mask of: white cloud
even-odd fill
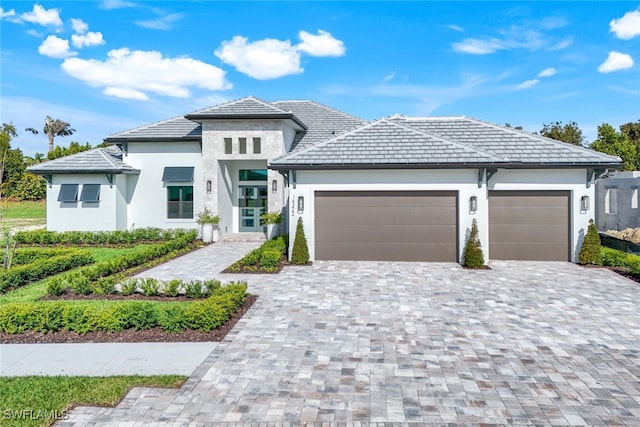
[[[38,24],[42,26],[52,26],[59,27],[63,26],[62,20],[60,18],[58,9],[51,9],[47,10],[42,6],[38,4],[34,4],[33,8],[31,12],[27,12],[20,15],[21,19],[28,22]]]
[[[84,34],[88,31],[89,27],[83,20],[79,19],[72,18],[71,21],[72,27],[74,31],[78,34]]]
[[[540,78],[546,77],[550,77],[556,74],[556,70],[554,67],[550,67],[543,70],[539,73],[537,77]]]
[[[610,23],[610,32],[613,32],[618,38],[626,40],[631,39],[639,35],[640,35],[640,9],[628,12],[621,18],[617,19],[613,19]]]
[[[464,53],[481,55],[493,53],[499,50],[503,50],[508,48],[503,42],[497,39],[486,39],[468,38],[459,42],[453,43],[452,48],[457,52]]]
[[[38,52],[43,55],[53,58],[67,58],[71,56],[77,55],[77,53],[70,51],[69,41],[65,39],[62,39],[54,35],[50,35],[41,43],[38,49]]]
[[[537,79],[530,79],[532,80],[527,80],[523,82],[516,86],[516,89],[519,90],[531,88],[539,83],[539,80]]]
[[[225,63],[233,66],[239,71],[259,80],[273,79],[289,75],[302,73],[304,71],[300,66],[300,53],[296,47],[292,46],[289,40],[283,41],[272,39],[266,39],[249,43],[247,37],[234,36],[231,40],[225,41],[215,50],[214,54]]]
[[[554,45],[550,46],[547,50],[554,51],[558,51],[563,50],[567,48],[572,45],[574,40],[573,37],[568,37]]]
[[[394,78],[395,78],[396,74],[397,73],[393,72],[387,75],[382,79],[381,83],[386,83],[390,81]]]
[[[101,45],[105,44],[102,33],[98,32],[87,32],[89,33],[79,35],[75,34],[71,36],[72,43],[75,47],[80,48]]]
[[[172,24],[177,21],[183,17],[183,15],[178,13],[174,13],[152,20],[136,21],[136,25],[146,28],[150,29],[161,30],[169,30],[172,28]]]
[[[326,56],[337,57],[345,55],[346,50],[343,42],[335,38],[329,33],[322,30],[318,30],[318,35],[314,35],[304,31],[299,31],[299,38],[303,41],[296,46],[298,50],[313,56]]]
[[[233,86],[225,80],[225,71],[212,65],[187,57],[168,58],[155,51],[131,51],[127,48],[123,48],[109,51],[106,61],[91,59],[69,58],[64,61],[61,67],[69,75],[84,82],[93,87],[104,87],[103,93],[109,96],[132,99],[143,100],[149,99],[148,93],[152,93],[165,96],[186,98],[191,95],[189,88],[196,87],[212,90],[222,90],[229,89]]]
[[[135,6],[135,3],[122,0],[103,0],[100,5],[100,8],[107,10],[126,8],[133,7]]]
[[[598,71],[602,73],[608,73],[625,69],[633,67],[634,63],[633,59],[630,55],[621,53],[614,51],[610,51],[608,56],[606,60],[598,67]]]
[[[26,34],[30,35],[37,38],[41,38],[44,37],[44,34],[37,31],[38,30],[32,29],[30,29],[26,31]]]
[[[5,12],[5,11],[1,6],[0,9],[0,19],[2,19],[14,17],[16,16],[16,13],[14,9],[9,10]]]
[[[454,31],[459,32],[463,32],[464,30],[463,28],[457,25],[453,24],[449,25],[446,27]]]

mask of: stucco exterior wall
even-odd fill
[[[112,187],[105,174],[70,174],[68,175],[53,175],[52,186],[47,185],[47,229],[51,231],[84,231],[103,230],[108,231],[117,230],[119,221],[117,211],[118,195],[125,191],[121,186],[124,181],[115,179]],[[62,184],[79,184],[78,191],[78,200],[84,184],[101,184],[98,203],[89,203],[78,201],[74,203],[63,203],[57,201],[60,190]]]
[[[194,216],[204,208],[203,202],[204,198],[203,162],[199,142],[184,142],[178,143],[160,142],[128,143],[128,151],[123,158],[124,162],[135,168],[140,170],[140,175],[129,175],[127,183],[128,209],[127,228],[157,227],[166,229],[175,228],[197,228],[194,219],[167,219],[167,185],[162,180],[164,167],[189,166],[194,167],[194,175],[193,182],[176,183],[170,185],[193,185],[194,211]]]
[[[478,222],[480,239],[486,259],[490,259],[488,236],[489,190],[560,190],[571,191],[571,236],[572,260],[575,261],[590,218],[593,218],[593,208],[586,212],[580,211],[580,199],[582,195],[588,195],[592,201],[594,197],[594,186],[586,187],[586,170],[499,170],[486,185],[486,175],[483,179],[482,186],[478,188],[478,169],[466,169],[464,170],[381,170],[297,171],[295,188],[292,182],[290,189],[290,199],[288,215],[291,252],[298,218],[303,218],[311,259],[315,260],[314,193],[320,191],[458,191],[458,242],[459,260],[461,260],[473,219]],[[469,200],[472,195],[478,197],[478,209],[474,212],[469,211]],[[304,210],[301,214],[297,209],[298,196],[304,197]]]
[[[631,172],[620,172],[610,173],[598,180],[596,184],[596,224],[599,230],[622,230],[626,228],[635,228],[640,227],[640,171],[633,171]],[[615,197],[615,206],[607,206],[610,202],[607,192],[609,190],[613,190],[617,193]]]

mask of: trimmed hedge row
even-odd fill
[[[284,237],[280,236],[267,241],[257,248],[253,250],[237,261],[228,268],[228,271],[233,272],[250,271],[271,273],[277,271],[281,260],[285,256],[287,249],[287,244]]]
[[[631,253],[627,253],[606,247],[601,247],[600,252],[602,265],[614,267],[626,267],[630,269],[631,275],[640,276],[640,256]]]
[[[43,248],[34,247],[32,248],[17,248],[12,257],[11,264],[12,266],[29,264],[40,260],[67,254],[75,250],[72,248],[61,247]]]
[[[167,241],[176,239],[195,232],[194,230],[179,229],[169,230],[165,230],[158,228],[141,228],[130,231],[126,230],[110,231],[77,231],[57,232],[44,230],[26,231],[17,232],[13,237],[16,242],[26,245],[58,245],[62,244],[85,245],[116,244],[128,244],[149,241]]]
[[[246,290],[247,284],[238,282],[226,285],[206,299],[194,302],[168,303],[148,301],[52,301],[9,303],[0,306],[0,331],[10,334],[18,334],[30,331],[48,333],[65,330],[83,334],[90,332],[101,331],[113,333],[128,329],[141,330],[159,327],[168,332],[180,332],[188,329],[209,332],[223,325],[239,307],[243,305],[247,296]]]
[[[196,239],[197,233],[193,230],[176,239],[152,246],[143,248],[131,253],[121,255],[108,260],[98,262],[75,271],[60,275],[50,279],[47,284],[47,287],[55,287],[55,282],[66,283],[62,288],[70,287],[75,289],[85,283],[89,286],[89,283],[126,270],[129,268],[142,264],[148,261],[165,255],[171,252],[179,250],[187,246]]]
[[[66,254],[40,260],[24,265],[18,265],[8,270],[0,271],[0,293],[4,292],[8,289],[19,287],[28,283],[84,265],[89,264],[93,262],[93,258],[90,252],[86,250],[68,250]]]

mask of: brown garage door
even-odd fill
[[[570,260],[569,243],[569,192],[561,191],[489,191],[489,250],[491,259],[500,260],[533,260],[564,261]]]
[[[320,260],[368,260],[401,261],[457,261],[457,192],[315,192],[315,257]]]

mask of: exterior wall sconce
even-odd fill
[[[478,205],[477,196],[471,196],[469,200],[469,210],[474,213],[477,211],[478,207]]]
[[[299,196],[297,200],[297,207],[298,213],[302,213],[304,210],[304,200],[303,196]]]
[[[580,206],[582,211],[587,211],[590,209],[589,202],[589,196],[587,195],[583,195],[581,198]]]
[[[207,194],[210,194],[212,190],[212,182],[211,180],[207,180],[206,183],[206,190]]]
[[[277,187],[278,187],[277,183],[278,184],[276,179],[272,180],[272,192],[275,193],[277,192]]]

